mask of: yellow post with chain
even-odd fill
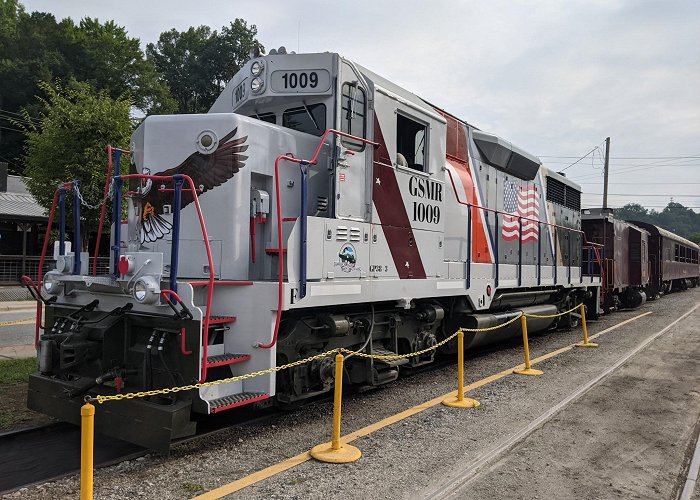
[[[580,312],[582,325],[583,335],[583,341],[574,345],[577,347],[598,347],[598,344],[589,341],[588,336],[586,320],[585,311],[585,305],[582,303],[580,306]]]
[[[347,463],[356,461],[362,456],[361,451],[357,448],[346,443],[342,444],[340,440],[340,434],[342,395],[342,387],[344,356],[338,352],[335,358],[336,363],[335,370],[334,405],[333,420],[332,441],[315,446],[310,452],[311,456],[319,461],[331,463]]]
[[[80,484],[80,500],[93,500],[93,471],[94,435],[94,425],[95,407],[87,401],[81,408],[81,461]]]
[[[524,353],[525,359],[524,368],[520,369],[514,369],[513,372],[517,374],[532,376],[542,375],[543,371],[537,369],[533,369],[531,366],[529,350],[529,346],[527,330],[527,320],[524,314],[520,316],[521,322],[521,326],[523,338],[524,349]]]
[[[458,342],[457,351],[458,349],[458,389],[456,395],[446,397],[442,402],[442,404],[452,407],[469,408],[474,408],[480,406],[480,402],[474,399],[464,397],[464,332],[460,329],[457,336]]]

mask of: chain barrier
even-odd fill
[[[563,312],[550,315],[544,315],[531,314],[529,313],[524,315],[527,317],[543,319],[559,317],[570,313],[580,308],[580,305],[576,305],[576,306],[568,310]]]
[[[522,312],[505,322],[495,326],[480,328],[460,328],[453,334],[432,346],[412,353],[384,355],[369,354],[344,348],[336,348],[304,359],[258,371],[208,382],[196,383],[189,385],[129,393],[109,395],[86,396],[85,402],[96,402],[100,404],[109,401],[115,401],[175,393],[219,385],[248,379],[281,371],[301,365],[339,353],[370,359],[387,360],[393,360],[417,357],[439,348],[454,339],[460,333],[473,333],[494,331],[509,325],[523,317],[550,318],[569,314],[581,306],[577,306],[569,310],[552,315],[544,315],[526,314]]]

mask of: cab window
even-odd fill
[[[397,153],[396,164],[404,167],[423,172],[427,172],[427,150],[426,146],[427,136],[427,125],[419,122],[401,114],[397,114]]]
[[[291,108],[284,111],[282,118],[282,124],[284,127],[318,136],[321,136],[326,130],[326,105],[321,103]]]
[[[366,112],[365,101],[366,103],[365,91],[355,83],[343,83],[342,88],[341,125],[340,130],[351,135],[364,138],[366,133]],[[344,137],[340,140],[346,148],[356,151],[362,151],[364,148],[364,143]]]
[[[273,113],[257,113],[249,116],[252,118],[255,118],[262,121],[274,124],[276,124],[276,115]]]

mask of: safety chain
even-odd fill
[[[578,309],[580,309],[580,305],[578,305],[574,307],[573,308],[563,312],[550,315],[544,315],[531,314],[529,313],[524,315],[527,317],[537,318],[544,319],[558,317],[568,314]]]
[[[218,385],[226,383],[244,380],[267,374],[273,373],[304,364],[319,359],[338,353],[339,349],[334,349],[307,358],[283,365],[273,367],[268,369],[218,380],[177,387],[167,388],[123,394],[107,395],[100,395],[93,397],[86,398],[86,401],[93,402],[103,403],[107,401],[114,401],[118,400],[139,398],[164,394],[174,393]]]
[[[412,353],[387,355],[378,355],[355,351],[341,347],[286,364],[273,367],[268,369],[218,380],[182,386],[121,394],[110,395],[86,396],[86,402],[97,402],[101,404],[108,401],[115,401],[175,393],[219,385],[227,383],[245,380],[263,375],[270,374],[298,366],[339,353],[370,359],[394,360],[421,356],[426,353],[435,350],[453,340],[460,332],[464,333],[468,332],[472,333],[493,331],[509,325],[523,317],[550,318],[564,315],[572,312],[581,306],[576,306],[570,310],[552,315],[544,315],[526,314],[521,311],[518,315],[501,324],[483,328],[460,328],[453,334],[432,346]]]
[[[76,194],[82,205],[89,209],[93,209],[93,210],[97,209],[101,207],[103,203],[103,201],[98,202],[100,203],[94,204],[95,205],[89,203],[84,199],[81,191],[78,184],[74,182],[73,186],[73,190],[74,188]]]

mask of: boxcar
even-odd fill
[[[647,298],[646,291],[650,280],[649,257],[649,232],[629,222],[615,218],[611,209],[596,208],[582,210],[582,228],[588,241],[603,245],[603,287],[601,295],[601,306],[606,312],[618,308],[635,308],[643,304]]]

